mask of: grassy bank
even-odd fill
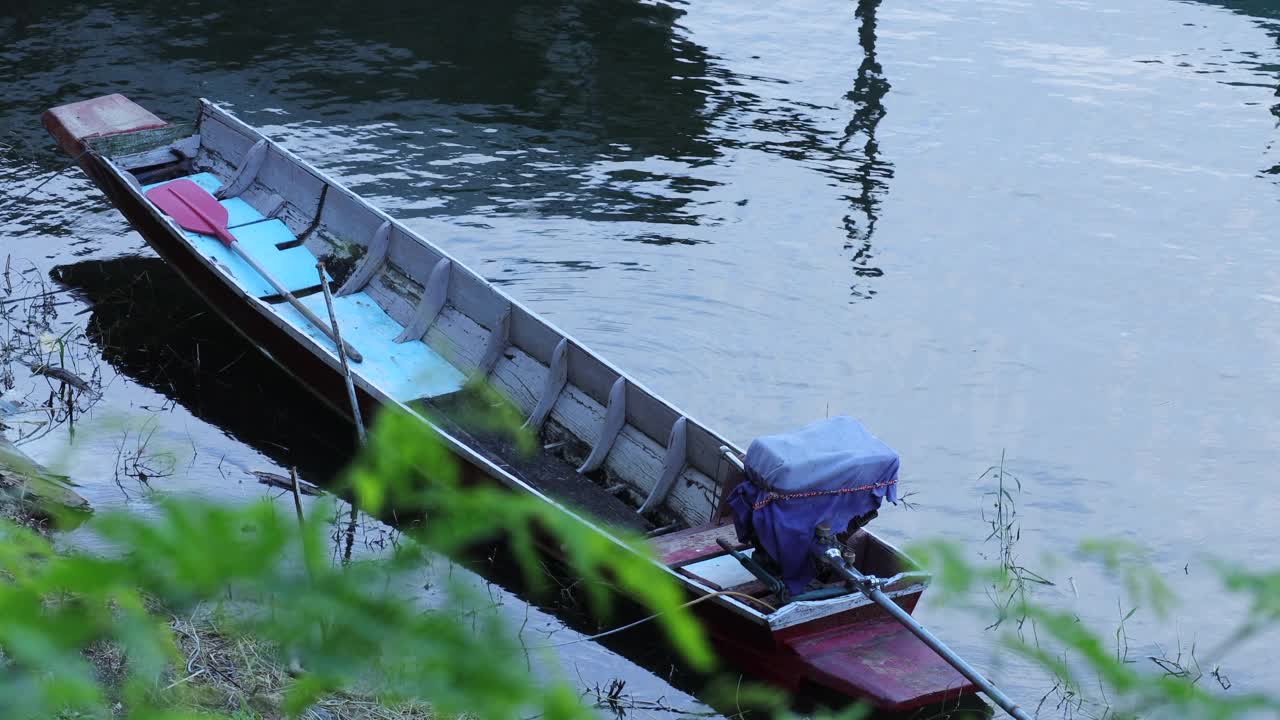
[[[232,629],[219,621],[216,612],[200,606],[180,617],[153,599],[147,598],[147,612],[166,627],[176,657],[151,690],[154,703],[195,716],[228,717],[237,720],[273,720],[287,717],[285,698],[304,670],[290,660],[277,643]],[[420,702],[386,703],[374,695],[353,691],[327,694],[313,702],[300,716],[314,720],[428,720],[435,717],[429,705]],[[129,672],[129,654],[119,643],[103,640],[89,643],[82,652],[102,690],[112,717],[128,714],[124,703]],[[54,534],[49,517],[11,496],[0,496],[0,518],[47,540]],[[65,717],[81,717],[76,712]]]

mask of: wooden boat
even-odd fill
[[[43,118],[49,131],[156,250],[208,303],[259,348],[342,413],[352,414],[335,345],[244,261],[213,237],[185,231],[146,197],[147,189],[184,177],[218,196],[237,242],[318,316],[328,318],[315,264],[323,259],[337,289],[335,305],[342,337],[363,352],[363,361],[352,366],[359,405],[366,416],[380,405],[394,405],[421,418],[457,456],[471,479],[495,483],[576,515],[606,536],[619,527],[647,534],[657,561],[694,598],[732,590],[695,606],[721,656],[752,674],[789,690],[812,690],[870,701],[883,709],[902,710],[958,699],[976,692],[973,685],[866,596],[838,583],[813,598],[783,601],[722,546],[742,552],[725,498],[744,479],[739,448],[667,402],[430,243],[227,112],[201,99],[194,124],[169,124],[121,96],[111,95],[53,108]],[[478,375],[524,413],[548,450],[529,459],[482,432],[472,432],[451,413],[465,381]],[[846,539],[857,555],[857,570],[883,578],[881,590],[910,613],[929,582],[898,549],[862,527]]]

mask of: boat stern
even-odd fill
[[[935,705],[957,703],[977,692],[977,688],[907,629],[891,617],[881,616],[850,624],[792,636],[782,641],[796,656],[800,671],[807,683],[841,696],[865,698],[881,710],[900,711]]]
[[[164,127],[169,124],[121,94],[111,94],[63,105],[49,109],[42,116],[42,124],[69,156],[79,159],[86,149],[87,139]]]

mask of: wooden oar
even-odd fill
[[[357,431],[357,437],[363,448],[367,443],[366,433],[355,389],[353,377],[344,348],[343,343],[337,342],[340,364],[344,375],[348,397]],[[323,261],[318,261],[316,265],[332,328],[336,337],[341,338],[341,333],[325,268]]]
[[[923,626],[885,594],[881,589],[884,579],[865,575],[846,562],[838,548],[830,546],[820,554],[815,553],[820,560],[824,562],[928,646],[1016,720],[1031,720],[1027,712]],[[819,538],[823,531],[820,525]]]
[[[189,179],[179,179],[148,191],[145,196],[183,228],[196,233],[215,236],[236,253],[257,272],[289,303],[336,344],[341,342],[348,358],[356,362],[362,362],[362,356],[354,347],[336,337],[334,331],[304,305],[263,267],[241,248],[237,240],[227,229],[228,212],[214,197]]]

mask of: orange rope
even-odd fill
[[[872,490],[897,484],[897,479],[857,487],[832,490],[794,493],[778,493],[770,492],[761,500],[752,505],[754,510],[760,510],[776,500],[800,499],[814,497],[845,494]]]

